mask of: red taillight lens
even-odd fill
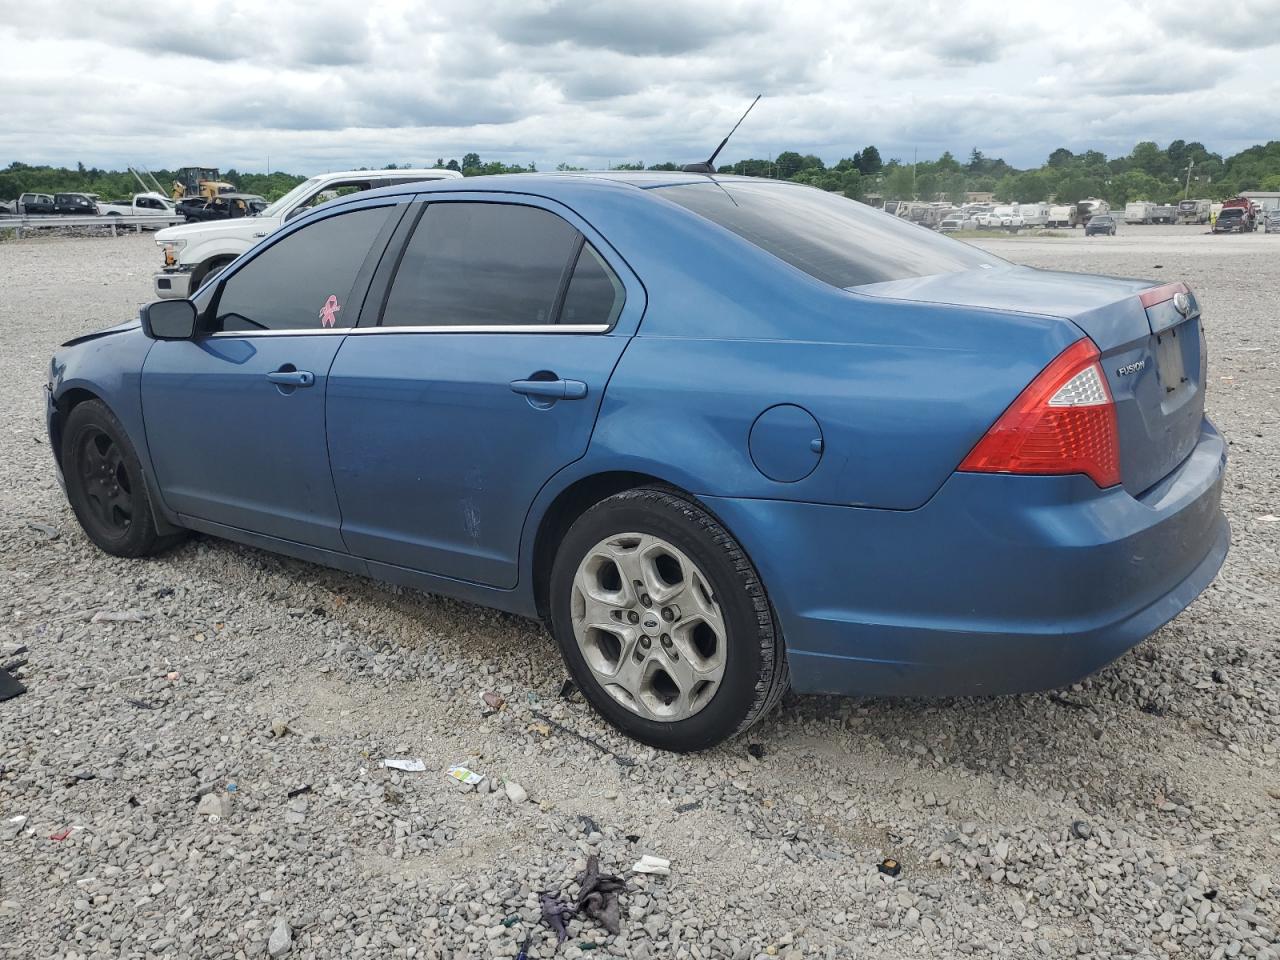
[[[1049,475],[1083,473],[1104,488],[1120,483],[1118,432],[1114,402],[1101,366],[1097,349],[1086,337],[1066,349],[1029,384],[962,462],[959,470],[976,472]]]

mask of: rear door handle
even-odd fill
[[[314,385],[315,377],[311,371],[287,370],[278,370],[267,374],[267,379],[274,384],[298,387],[308,387]]]
[[[588,388],[584,382],[573,380],[556,379],[554,380],[517,380],[511,382],[510,387],[514,392],[528,396],[552,400],[569,399],[582,399],[587,396]]]

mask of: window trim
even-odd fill
[[[635,334],[647,305],[647,297],[641,282],[603,237],[574,211],[559,202],[540,195],[510,192],[471,191],[460,189],[446,194],[438,192],[420,193],[413,198],[418,210],[405,215],[375,275],[366,299],[367,311],[362,313],[357,325],[344,331],[351,334],[384,333],[429,334],[451,333],[472,334],[510,333],[583,335]],[[542,210],[565,221],[580,235],[571,251],[554,305],[556,317],[560,316],[577,256],[583,245],[589,243],[623,288],[623,304],[611,324],[550,324],[422,325],[382,326],[382,320],[392,285],[414,231],[432,204],[458,202],[524,206]]]
[[[375,198],[342,206],[315,217],[308,216],[299,218],[292,224],[271,234],[269,238],[251,250],[250,255],[243,255],[226,268],[212,290],[209,299],[202,309],[198,310],[196,339],[216,337],[234,337],[238,338],[289,335],[326,335],[345,334],[355,329],[364,313],[378,266],[385,257],[390,244],[412,204],[401,196]],[[390,209],[387,219],[358,269],[351,289],[359,292],[359,307],[356,312],[356,321],[351,327],[311,329],[233,331],[203,331],[199,329],[218,310],[225,285],[247,266],[268,250],[300,230],[337,216],[384,207]]]

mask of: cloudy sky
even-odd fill
[[[1196,139],[1225,154],[1280,136],[1280,0],[905,0],[732,2],[551,0],[308,0],[198,0],[162,5],[100,0],[0,0],[0,167],[10,162],[165,167],[200,164],[245,170],[283,169],[299,173],[392,163],[429,163],[473,150],[486,159],[598,167],[621,162],[703,159],[758,91],[766,95],[721,160],[799,149],[833,161],[873,142],[885,156],[932,158],[947,149],[964,156],[973,145],[1020,166],[1037,165],[1057,146],[1125,154],[1137,140]]]

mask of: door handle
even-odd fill
[[[264,231],[265,232],[256,232],[252,234],[252,238],[263,238],[268,234]]]
[[[315,377],[311,371],[287,370],[279,370],[266,374],[268,381],[278,385],[301,387],[308,387],[314,385]]]
[[[570,399],[582,399],[587,396],[588,388],[584,382],[573,380],[556,379],[552,380],[513,380],[510,385],[512,391],[527,396],[551,400]]]

